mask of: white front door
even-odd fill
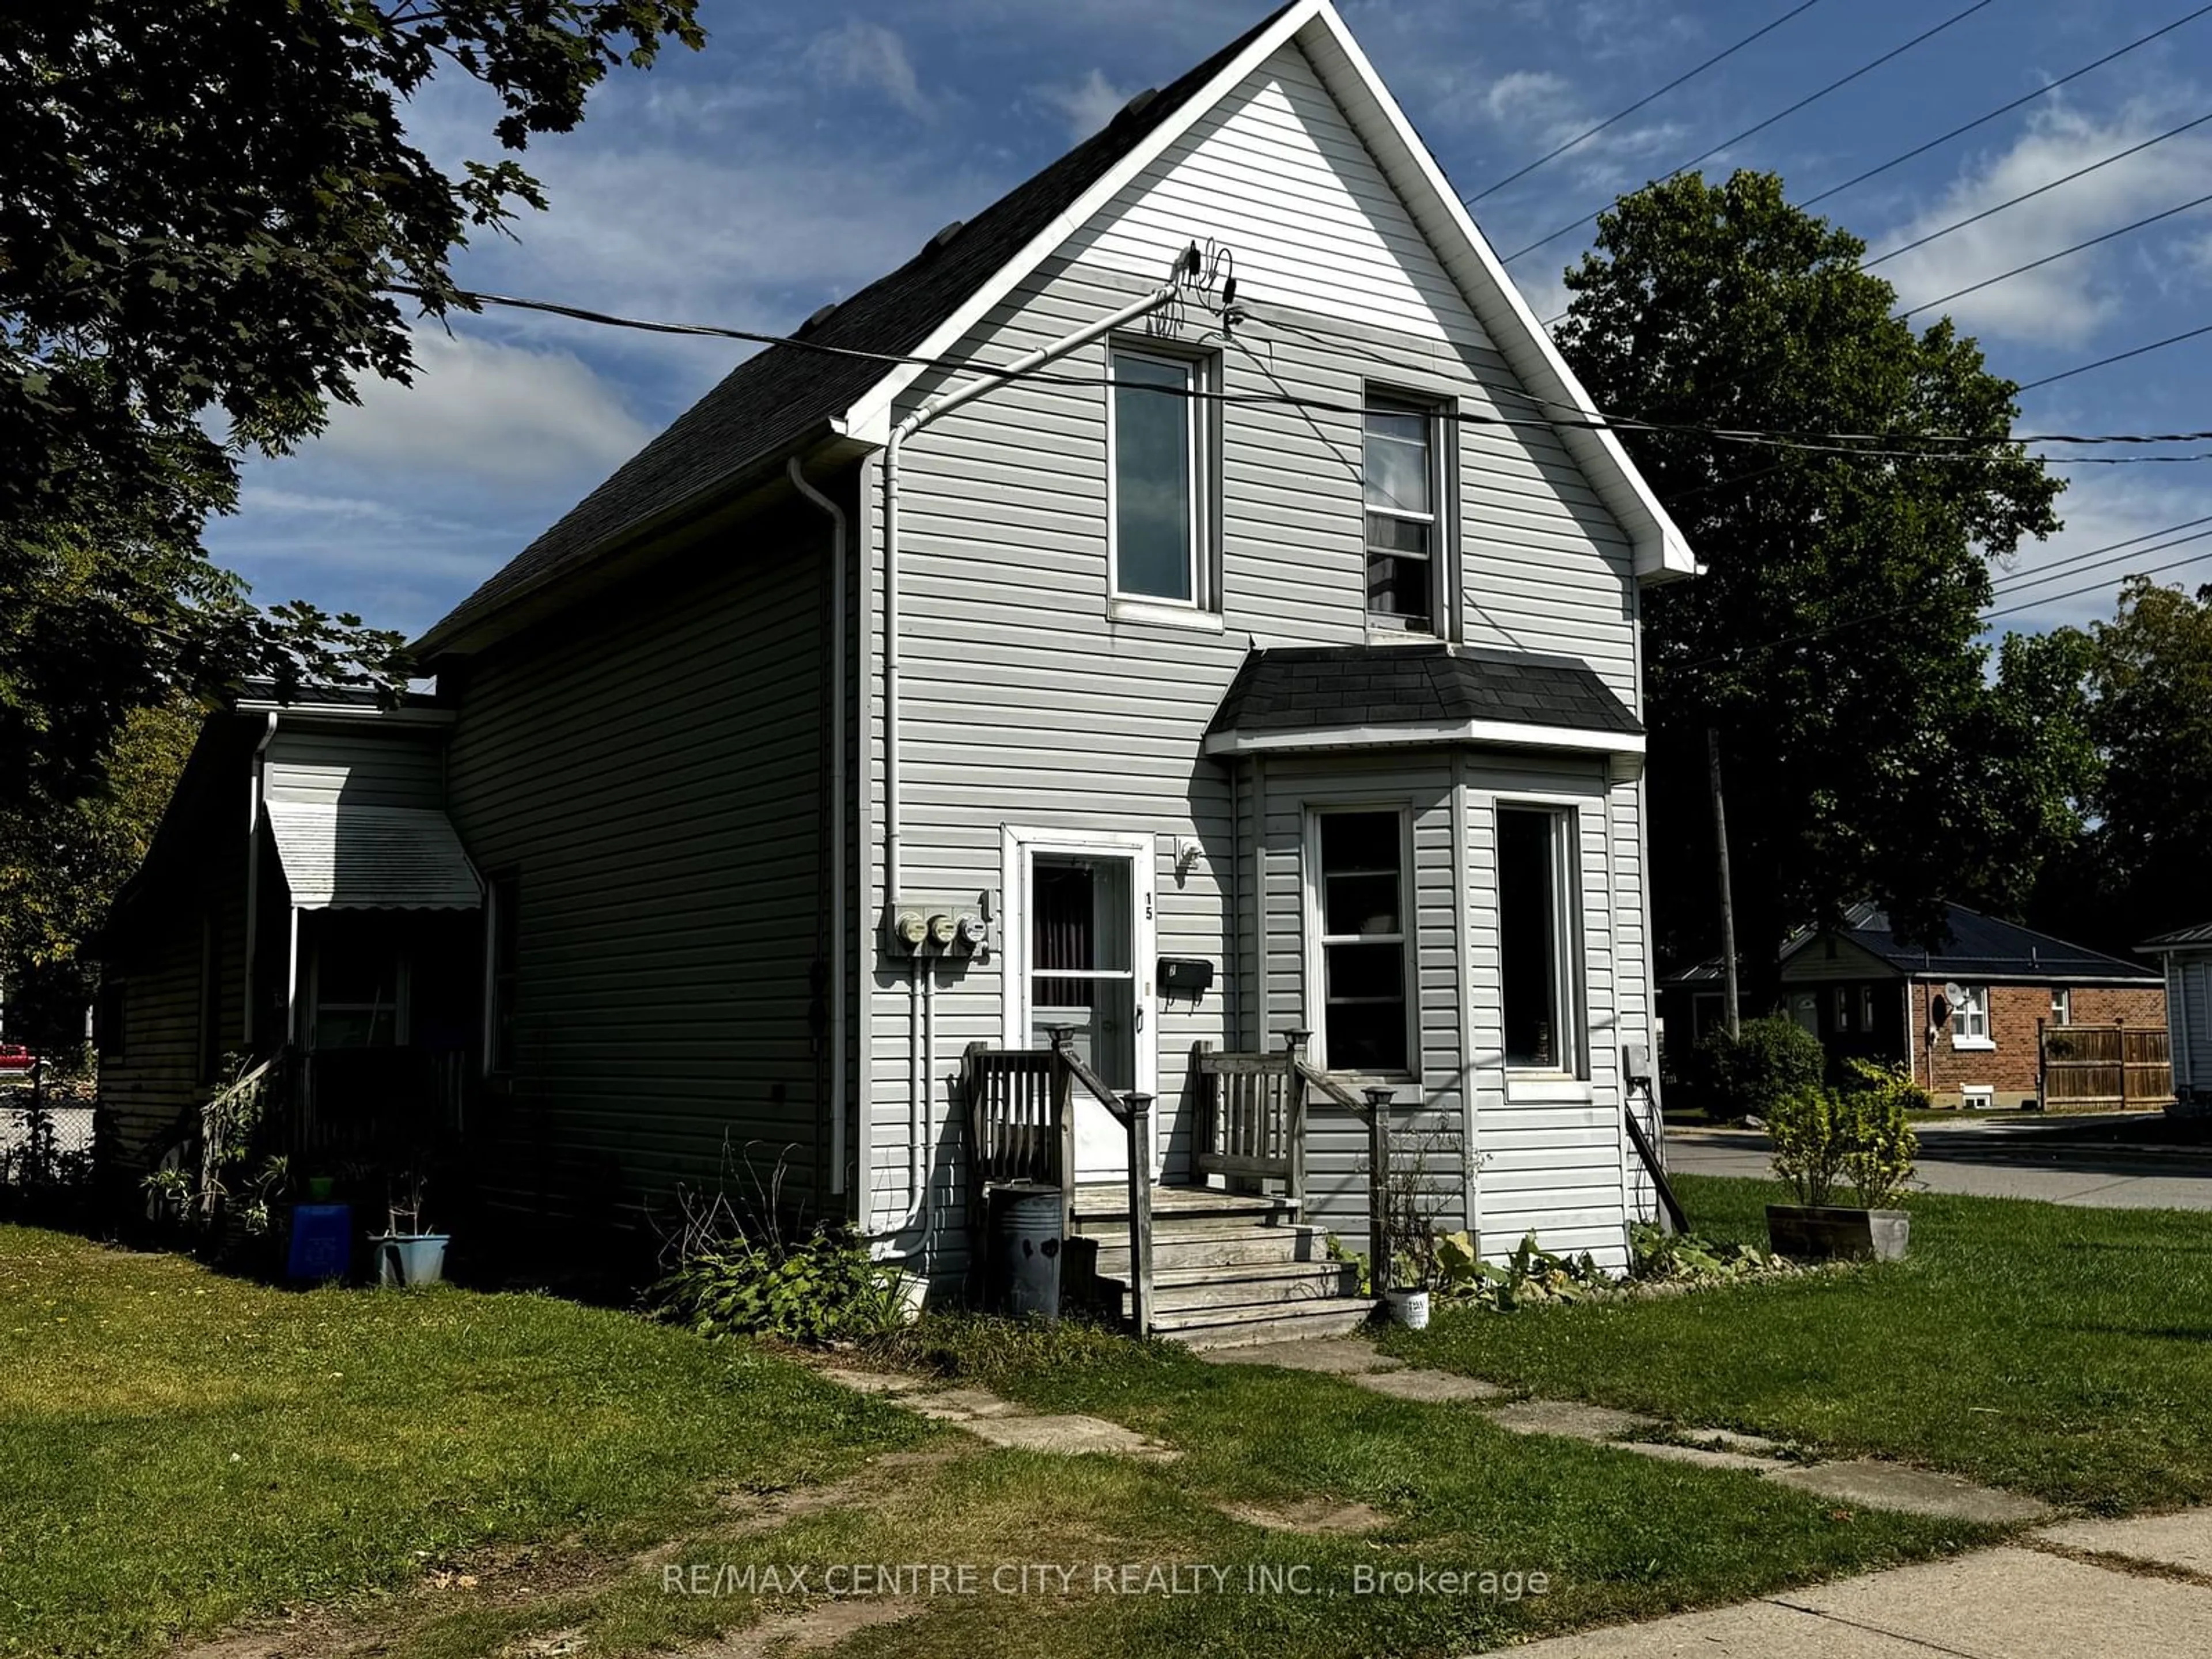
[[[1150,836],[1085,836],[1047,832],[1009,831],[1006,928],[1007,1040],[1010,1046],[1045,1047],[1056,1026],[1072,1030],[1075,1050],[1107,1085],[1119,1091],[1157,1094],[1157,1049],[1154,1018],[1152,848]],[[1079,1086],[1074,1094],[1076,1177],[1085,1182],[1127,1179],[1127,1133],[1109,1111]],[[1156,1145],[1167,1139],[1156,1123]]]

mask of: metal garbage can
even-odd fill
[[[1017,1316],[1036,1316],[1052,1322],[1060,1316],[1063,1249],[1061,1196],[1056,1190],[1009,1195],[998,1210],[996,1248],[1000,1278],[1008,1312]]]

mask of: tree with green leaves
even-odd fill
[[[515,157],[536,137],[574,129],[592,91],[617,66],[649,67],[665,41],[702,46],[694,0],[44,0],[0,9],[0,975],[19,987],[61,974],[156,817],[181,757],[148,742],[247,677],[278,684],[401,683],[399,637],[299,601],[258,608],[240,580],[207,559],[199,539],[208,515],[234,510],[243,457],[283,453],[321,429],[332,400],[352,402],[364,377],[410,379],[410,324],[466,306],[449,270],[453,250],[544,198]],[[459,76],[485,89],[499,160],[445,171],[408,139],[402,112],[435,77]]]
[[[2123,585],[2112,620],[2053,634],[2054,646],[2074,654],[2084,703],[2082,723],[2099,758],[2096,779],[2087,795],[2088,824],[2069,856],[2051,864],[2039,895],[2038,918],[2069,937],[2122,954],[2149,936],[2212,920],[2212,865],[2204,854],[2212,841],[2212,586],[2191,592],[2136,575]]]
[[[537,136],[574,128],[592,90],[618,64],[650,65],[665,40],[702,45],[693,0],[45,0],[0,9],[0,809],[42,809],[97,787],[105,757],[131,711],[213,696],[243,677],[391,683],[402,671],[396,637],[298,603],[262,610],[202,552],[198,535],[209,514],[234,510],[242,456],[281,453],[320,429],[331,400],[354,401],[363,377],[409,378],[410,319],[461,306],[448,261],[472,232],[505,226],[520,204],[544,205],[538,185],[514,157]],[[446,172],[407,138],[402,110],[436,75],[477,82],[499,109],[489,135],[506,156]]]
[[[1669,955],[1705,954],[1717,945],[1705,732],[1720,735],[1747,994],[1771,994],[1778,948],[1795,927],[1834,920],[1851,902],[1875,898],[1905,931],[1935,933],[1945,899],[2016,906],[2052,837],[2071,825],[2081,751],[2048,742],[2033,714],[2051,700],[2051,663],[2039,647],[2008,649],[1992,684],[1979,635],[1994,562],[2060,527],[2053,506],[2063,485],[2010,444],[2014,385],[1986,371],[1978,346],[1944,320],[1917,332],[1898,316],[1892,287],[1860,270],[1861,240],[1788,203],[1778,176],[1741,171],[1721,184],[1690,175],[1647,186],[1601,216],[1596,249],[1565,277],[1573,297],[1558,340],[1599,407],[1638,423],[1621,440],[1705,564],[1704,574],[1647,592],[1654,923]],[[1714,427],[1771,434],[1868,434],[1864,441],[1790,446],[1714,438]]]

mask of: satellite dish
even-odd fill
[[[1963,1006],[1966,999],[1965,989],[1955,981],[1947,981],[1943,988],[1943,994],[1947,1001],[1954,1008]]]

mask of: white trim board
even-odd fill
[[[1311,727],[1255,733],[1226,732],[1207,735],[1203,752],[1213,756],[1390,747],[1449,743],[1510,748],[1600,752],[1641,757],[1647,744],[1644,735],[1519,722],[1474,720],[1466,721],[1368,726]]]

